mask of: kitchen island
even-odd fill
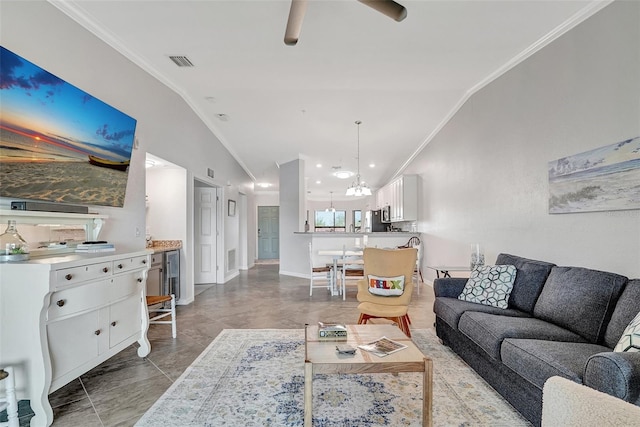
[[[367,247],[388,248],[396,248],[407,243],[411,237],[420,237],[420,233],[416,232],[374,232],[362,233],[340,232],[294,232],[304,241],[305,251],[308,251],[308,244],[311,243],[313,252],[313,261],[314,265],[319,265],[332,262],[332,258],[318,255],[318,251],[333,250],[351,249]]]

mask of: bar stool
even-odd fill
[[[1,422],[0,427],[19,427],[18,406],[15,390],[15,383],[13,367],[6,366],[8,367],[0,368],[0,382],[4,384],[5,393],[4,397],[0,396],[0,412],[6,408],[8,418],[8,422]]]
[[[175,297],[172,293],[171,295],[149,296],[146,297],[146,302],[149,314],[161,313],[153,316],[149,320],[149,324],[171,324],[172,328],[172,337],[176,338],[177,334],[175,304]],[[165,308],[163,304],[170,301],[170,308]],[[171,320],[158,320],[170,316],[171,316]]]

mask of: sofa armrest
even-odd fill
[[[593,355],[589,358],[585,367],[583,379],[584,384],[595,389],[614,396],[633,404],[640,405],[640,352],[604,352]]]
[[[444,297],[457,298],[461,294],[464,287],[468,280],[467,278],[439,278],[434,280],[433,284],[434,292],[436,297]]]

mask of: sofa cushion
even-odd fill
[[[536,302],[544,284],[554,264],[542,261],[533,260],[509,254],[499,254],[495,263],[497,265],[514,265],[517,270],[516,277],[509,300],[509,308],[512,308],[530,313],[532,313]]]
[[[462,300],[505,309],[508,307],[508,301],[516,275],[516,268],[512,265],[501,265],[497,266],[479,266],[472,271],[468,280],[458,299]]]
[[[546,380],[553,376],[561,376],[582,384],[584,366],[591,356],[609,350],[608,348],[597,344],[550,341],[529,339],[505,339],[501,349],[502,362],[508,367],[541,390]]]
[[[555,266],[551,271],[534,308],[534,316],[556,324],[579,334],[592,343],[599,343],[603,342],[606,327],[620,295],[627,281],[627,277],[611,273],[577,267],[559,267]]]
[[[640,311],[633,320],[632,320],[623,333],[619,341],[614,349],[615,352],[640,352]]]
[[[434,313],[451,327],[456,330],[458,329],[458,322],[463,313],[467,311],[474,311],[500,315],[519,317],[532,317],[527,313],[512,309],[503,309],[485,305],[465,301],[453,298],[436,297],[434,304]]]
[[[606,330],[605,337],[605,345],[611,348],[615,347],[625,329],[631,321],[640,311],[640,279],[635,279],[629,281],[625,287],[617,303]]]
[[[555,341],[580,342],[587,341],[579,335],[554,324],[535,318],[501,316],[487,313],[473,312],[467,311],[460,318],[458,325],[459,331],[465,335],[488,354],[493,359],[500,360],[500,350],[503,340],[507,338],[536,339]]]

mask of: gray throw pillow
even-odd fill
[[[508,308],[508,302],[516,276],[516,267],[512,265],[499,265],[495,266],[484,266],[474,269],[471,273],[470,277],[458,299],[504,309]]]

